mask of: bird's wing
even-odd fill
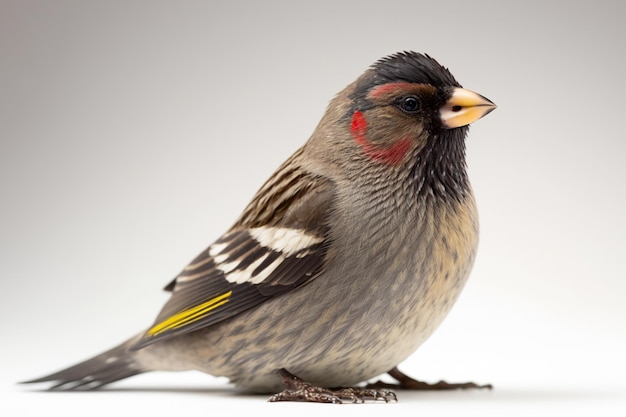
[[[327,215],[332,202],[334,185],[331,181],[304,171],[297,163],[299,153],[295,153],[268,181],[259,191],[237,222],[230,230],[192,261],[166,288],[173,294],[152,325],[132,350],[138,349],[153,343],[215,324],[251,308],[273,297],[299,287],[311,281],[323,270],[328,242]]]

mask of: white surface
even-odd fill
[[[0,10],[0,308],[3,341],[0,345],[0,416],[96,416],[140,412],[146,415],[211,415],[220,411],[276,416],[297,413],[443,415],[625,415],[626,287],[623,264],[626,230],[624,106],[624,6],[618,2],[418,2],[192,2],[0,2]],[[481,243],[475,269],[462,297],[438,332],[400,368],[420,379],[492,382],[493,392],[401,393],[399,404],[336,407],[304,404],[267,404],[262,397],[233,396],[224,381],[193,373],[142,375],[96,393],[43,393],[13,384],[60,368],[104,350],[151,324],[167,296],[159,290],[189,261],[229,227],[264,179],[312,133],[329,99],[379,57],[405,49],[427,52],[449,67],[463,85],[491,99],[500,107],[471,128],[467,158],[481,217]]]

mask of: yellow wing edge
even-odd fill
[[[228,302],[229,298],[232,294],[232,290],[231,290],[197,306],[188,309],[175,314],[155,325],[147,331],[147,334],[151,336],[157,336],[166,331],[179,328],[201,319],[210,313],[211,311]]]

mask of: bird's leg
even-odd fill
[[[312,402],[341,404],[345,401],[356,403],[362,403],[369,400],[397,401],[396,395],[392,392],[386,389],[364,388],[342,388],[328,389],[315,386],[290,373],[284,369],[280,369],[278,372],[282,379],[285,390],[270,397],[268,401],[272,402],[285,401],[291,401]]]
[[[494,387],[490,384],[480,385],[472,382],[462,383],[448,383],[442,380],[436,383],[432,384],[416,380],[404,374],[395,367],[387,373],[399,383],[386,383],[382,381],[378,381],[374,383],[369,384],[364,388],[380,389],[384,388],[389,389],[420,390],[444,390],[467,389],[471,389],[475,388],[482,389],[491,389]]]

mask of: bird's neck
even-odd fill
[[[465,133],[464,129],[443,130],[438,135],[432,135],[422,148],[410,150],[415,153],[404,160],[401,164],[395,165],[380,163],[373,167],[370,165],[350,170],[344,184],[355,194],[364,193],[361,197],[375,201],[392,201],[401,206],[405,205],[412,206],[415,201],[421,206],[427,205],[433,207],[442,204],[462,203],[467,197],[471,196],[471,189],[467,175],[465,157]]]
[[[414,161],[406,180],[413,183],[416,194],[419,199],[432,199],[447,202],[462,202],[472,193],[466,169],[465,152],[465,143],[466,129],[443,130],[439,135],[431,138],[415,157]]]

